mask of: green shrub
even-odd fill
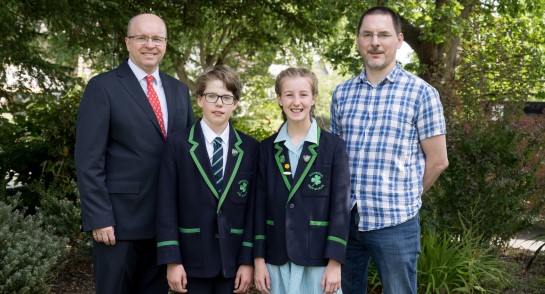
[[[369,266],[368,279],[368,286],[367,293],[371,294],[376,293],[382,293],[382,287],[380,279],[377,271],[372,261],[371,261]]]
[[[14,176],[21,183],[25,185],[39,179],[44,175],[51,177],[56,177],[64,183],[68,183],[75,178],[75,172],[73,158],[73,153],[75,142],[75,132],[77,109],[81,96],[81,86],[75,85],[67,85],[71,90],[57,98],[50,92],[35,94],[20,93],[20,99],[12,101],[0,110],[6,117],[0,115],[0,178],[8,177],[10,181]],[[34,205],[25,200],[25,206]]]
[[[503,262],[497,258],[492,247],[482,245],[481,237],[477,236],[469,229],[460,237],[455,237],[445,232],[438,232],[429,224],[423,228],[423,235],[421,243],[421,252],[418,262],[418,281],[419,293],[497,293],[495,289],[500,289],[509,283],[508,273],[503,270]]]
[[[504,262],[496,257],[493,247],[481,245],[482,241],[480,237],[474,235],[468,228],[461,238],[455,237],[446,232],[439,232],[431,225],[422,224],[421,251],[418,262],[418,293],[496,293],[497,289],[504,288],[509,282],[510,277],[506,271]],[[368,279],[368,293],[381,293],[381,284],[375,269],[371,264]]]
[[[529,226],[543,204],[533,200],[544,191],[536,177],[536,169],[540,165],[535,161],[537,145],[527,131],[506,123],[481,123],[481,125],[452,126],[448,139],[449,166],[423,198],[425,209],[438,227],[444,228],[455,236],[462,236],[466,226],[481,237],[483,244],[505,245],[516,233]],[[530,209],[529,203],[540,204]],[[464,224],[459,220],[461,214]]]
[[[81,211],[79,203],[77,184],[74,182],[67,184],[63,184],[55,177],[48,186],[43,179],[29,184],[29,190],[36,194],[39,200],[39,206],[36,210],[39,218],[43,225],[56,235],[68,238],[68,244],[77,248],[75,249],[83,249],[90,246],[88,234],[81,232]]]
[[[49,287],[48,272],[54,267],[57,262],[67,251],[65,245],[67,240],[57,236],[48,230],[44,230],[42,224],[36,216],[24,216],[24,213],[18,210],[14,210],[15,205],[0,202],[0,265],[0,293],[49,293]]]

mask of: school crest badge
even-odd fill
[[[238,188],[237,195],[240,197],[246,197],[247,195],[249,183],[247,180],[242,180],[238,182],[239,190]]]
[[[309,174],[310,182],[310,184],[308,184],[308,188],[312,190],[317,190],[315,191],[322,190],[325,186],[322,181],[323,175],[323,174],[319,172],[313,172]]]

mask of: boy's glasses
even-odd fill
[[[203,95],[207,103],[216,103],[218,99],[222,99],[221,100],[224,105],[231,105],[234,103],[235,99],[235,97],[230,95],[219,95],[211,93],[204,93]]]

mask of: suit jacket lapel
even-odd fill
[[[231,187],[233,181],[238,171],[241,162],[244,156],[244,151],[240,145],[242,144],[242,141],[236,130],[230,125],[229,142],[226,166],[224,171],[222,193],[219,199],[217,210],[218,213]]]
[[[216,199],[219,199],[219,195],[214,184],[212,173],[204,138],[200,124],[200,121],[198,121],[191,127],[189,135],[188,142],[193,145],[189,151],[190,155],[201,175],[206,184]]]
[[[127,61],[125,62],[118,67],[118,75],[121,77],[120,82],[125,89],[135,101],[141,108],[155,126],[159,134],[163,137],[157,118],[149,102],[147,97],[147,93],[144,93],[140,84],[136,77],[130,68]]]
[[[176,107],[175,103],[175,99],[173,91],[173,89],[168,81],[167,75],[160,71],[159,73],[160,75],[162,84],[166,99],[167,104],[168,118],[168,129],[166,130],[167,134],[167,136],[171,133],[173,126],[173,122],[175,114]]]

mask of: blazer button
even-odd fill
[[[219,238],[219,234],[217,233],[215,233],[215,238]]]
[[[294,208],[295,206],[292,202],[289,206],[289,208]]]

